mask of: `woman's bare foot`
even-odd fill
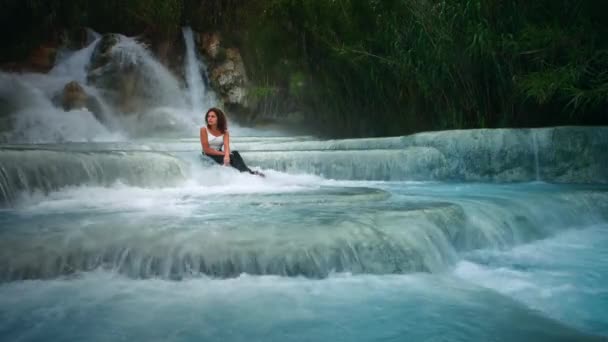
[[[258,171],[253,171],[252,174],[257,175],[263,178],[267,177],[265,175],[265,174],[262,173]]]

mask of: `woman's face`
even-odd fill
[[[215,112],[212,111],[208,113],[207,118],[207,124],[209,125],[213,125],[217,124],[217,116]]]

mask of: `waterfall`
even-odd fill
[[[4,117],[0,140],[10,143],[123,140],[128,137],[146,137],[173,134],[196,134],[202,112],[215,104],[215,96],[206,86],[205,65],[197,58],[192,29],[184,28],[187,53],[185,64],[187,87],[183,86],[175,75],[165,66],[157,60],[146,45],[133,38],[115,34],[101,36],[93,31],[87,30],[87,46],[79,50],[62,49],[58,54],[55,65],[49,73],[12,73],[0,72],[0,100],[4,105],[2,109]],[[86,103],[81,109],[65,111],[63,107],[64,86],[73,81],[78,83],[86,98]],[[100,61],[99,54],[104,54]]]
[[[64,111],[53,106],[34,78],[0,74],[0,94],[27,110],[40,109],[26,132],[36,131],[35,138],[55,132],[71,143],[2,144],[0,156],[0,340],[106,340],[118,336],[231,341],[256,340],[332,340],[339,335],[344,341],[421,340],[429,336],[444,336],[448,340],[484,341],[591,340],[608,335],[608,311],[602,297],[608,283],[608,127],[564,127],[540,129],[463,130],[421,133],[399,137],[337,140],[322,140],[309,136],[235,136],[233,142],[249,166],[262,169],[268,177],[262,178],[219,165],[201,155],[197,134],[163,138],[157,129],[148,129],[154,137],[123,142],[72,142],[80,137],[90,137],[87,112]],[[133,118],[138,127],[156,125],[166,113],[160,107]],[[543,182],[531,182],[539,171],[539,153],[543,153]],[[184,86],[182,116],[190,115]],[[29,113],[8,108],[21,117]]]
[[[200,74],[198,62],[195,51],[193,35],[192,30],[188,27],[183,27],[183,34],[186,46],[185,71],[186,80],[188,85],[191,108],[193,112],[201,112],[203,108],[203,103],[202,95],[205,90],[202,78]]]
[[[540,174],[539,159],[538,142],[536,130],[531,130],[532,141],[533,145],[534,160],[535,164],[535,179],[536,181],[540,181]]]
[[[87,152],[73,152],[36,149],[20,149],[0,149],[0,204],[10,204],[23,192],[28,193],[39,191],[46,193],[68,186],[83,185],[95,185],[108,186],[118,181],[135,186],[164,186],[178,184],[186,178],[188,171],[186,166],[181,160],[162,153],[134,151],[130,152],[115,152],[109,151]]]
[[[201,113],[207,108],[214,106],[214,103],[212,95],[206,86],[201,73],[204,69],[204,65],[198,58],[194,41],[193,32],[190,27],[184,27],[182,31],[186,46],[185,71],[185,76],[188,87],[191,110],[195,113]]]
[[[185,108],[185,103],[183,93],[178,81],[174,75],[163,65],[158,61],[146,47],[132,38],[120,35],[120,39],[117,44],[112,47],[111,51],[112,59],[117,64],[109,68],[115,67],[120,72],[133,69],[137,70],[137,84],[142,86],[138,87],[137,92],[141,97],[147,106],[155,107],[168,106],[174,108]],[[102,70],[98,70],[101,74],[107,71],[107,67]]]
[[[2,140],[7,142],[36,143],[48,142],[118,140],[122,139],[120,133],[110,131],[98,120],[110,117],[107,109],[100,97],[96,96],[88,87],[84,87],[87,92],[98,99],[101,109],[101,113],[95,114],[86,109],[76,109],[66,112],[55,101],[67,81],[65,77],[58,77],[39,74],[25,74],[21,75],[0,73],[0,100],[5,100],[10,111],[6,114],[11,118],[11,129],[2,133]]]
[[[93,52],[101,39],[96,38],[87,46],[85,48],[72,53],[64,59],[58,59],[57,63],[49,73],[49,75],[68,79],[76,81],[82,85],[86,85],[87,69]]]
[[[604,150],[608,143],[608,129],[604,127],[586,128],[559,127],[532,131],[527,129],[461,130],[437,132],[427,132],[401,137],[338,140],[294,140],[290,141],[266,140],[242,140],[238,137],[233,139],[234,145],[252,166],[294,173],[310,173],[333,179],[366,180],[438,180],[488,182],[525,182],[538,181],[568,183],[608,183],[608,161]],[[540,161],[540,152],[543,152],[543,169],[541,178]]]
[[[90,28],[86,28],[87,44],[98,39],[102,37],[102,35]]]

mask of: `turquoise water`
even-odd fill
[[[11,146],[20,153],[18,158],[7,152],[2,158],[17,158],[23,167],[16,171],[3,164],[3,177],[17,180],[2,186],[10,201],[0,211],[0,341],[137,340],[190,341],[588,341],[607,339],[608,331],[608,185],[553,184],[544,182],[486,183],[440,180],[371,180],[334,177],[305,171],[263,169],[267,179],[247,175],[203,161],[190,141],[139,143]],[[39,171],[40,154],[29,156],[42,148],[58,150],[58,154],[42,153],[49,170]],[[245,159],[256,165],[256,156],[245,151]],[[280,138],[260,138],[259,144],[277,142]],[[298,144],[298,139],[283,139],[288,144]]]
[[[207,71],[194,50],[193,37],[185,28],[187,90],[141,43],[122,35],[108,56],[108,64],[92,73],[111,89],[89,83],[91,57],[98,41],[60,61],[50,73],[0,74],[0,99],[5,126],[0,133],[0,341],[581,341],[602,341],[608,337],[608,127],[565,127],[530,129],[490,129],[426,132],[402,137],[326,140],[286,133],[279,125],[253,128],[238,127],[230,117],[231,149],[239,150],[249,164],[268,175],[264,179],[219,166],[201,157],[198,131],[205,108],[217,105],[199,77]],[[100,105],[95,113],[82,109],[66,112],[51,101],[71,80],[77,80]],[[130,93],[136,113],[125,113],[112,100],[118,73],[126,67],[130,75],[147,84]]]

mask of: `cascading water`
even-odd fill
[[[63,79],[43,76],[33,74],[17,75],[0,73],[0,99],[7,102],[7,113],[0,114],[6,117],[11,124],[1,133],[2,141],[8,142],[35,143],[50,142],[122,140],[121,132],[112,132],[100,122],[91,111],[84,109],[74,109],[67,112],[55,105],[52,99],[60,93],[63,85]],[[102,111],[99,115],[100,119],[108,114]]]
[[[83,76],[86,64],[85,52],[74,54],[50,74],[0,75],[1,112],[13,121],[0,147],[0,339],[30,341],[55,340],[96,340],[243,341],[247,340],[316,341],[444,340],[451,341],[603,341],[608,335],[608,161],[608,127],[574,127],[433,132],[390,138],[321,140],[308,136],[285,136],[253,128],[233,135],[232,145],[253,168],[265,171],[266,179],[222,167],[202,157],[197,135],[186,130],[173,137],[159,137],[169,117],[187,121],[205,92],[190,78],[188,89],[181,89],[175,80],[138,42],[122,38],[112,51],[119,66],[136,65],[152,74],[142,79],[157,81],[143,95],[166,91],[178,98],[164,101],[160,95],[140,113],[123,113],[108,100],[106,106],[120,125],[137,124],[145,140],[119,135],[87,110],[62,110],[50,99],[66,80]],[[105,100],[108,89],[83,83],[84,90]],[[193,53],[188,74],[201,76]],[[544,183],[539,181],[540,156]],[[184,29],[186,43],[193,37]]]
[[[204,108],[215,105],[213,92],[205,88],[194,47],[192,32],[185,28],[184,35],[188,47],[185,65],[188,87],[182,88],[176,77],[151,54],[145,46],[134,39],[120,35],[100,36],[94,32],[90,32],[91,42],[81,50],[63,52],[53,69],[48,74],[32,73],[16,74],[0,73],[0,115],[3,119],[1,136],[3,141],[16,142],[51,142],[74,141],[124,140],[128,137],[157,136],[161,134],[180,135],[195,133],[200,123],[200,114]],[[65,111],[62,105],[66,85],[75,82],[88,99],[86,106]]]
[[[73,53],[64,60],[60,60],[48,74],[50,76],[60,77],[71,80],[75,80],[81,84],[86,84],[87,71],[91,58],[93,52],[101,38],[97,38],[84,48]]]
[[[532,139],[533,148],[534,154],[535,171],[536,181],[540,181],[541,180],[540,175],[540,170],[539,153],[538,140],[537,135],[535,131],[533,131],[531,135]]]
[[[134,39],[123,36],[119,36],[118,41],[110,50],[115,65],[105,65],[98,70],[93,70],[92,73],[103,76],[104,72],[131,70],[135,69],[138,73],[135,80],[137,88],[136,91],[141,93],[144,98],[146,106],[165,106],[173,108],[185,108],[186,104],[185,97],[177,79],[159,62],[154,57],[145,47]]]
[[[188,90],[191,108],[192,112],[199,115],[208,108],[213,107],[216,101],[213,98],[213,93],[207,89],[203,80],[201,67],[204,67],[198,57],[195,44],[193,33],[190,27],[183,27],[183,35],[186,46],[185,71],[186,80],[188,85]]]

